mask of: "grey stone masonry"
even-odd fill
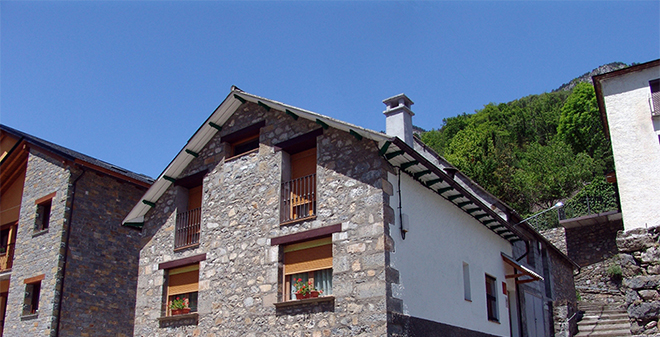
[[[652,227],[650,228],[639,228],[624,232],[619,232],[616,241],[618,247],[622,281],[622,290],[625,295],[625,303],[630,320],[632,335],[658,335],[660,331],[658,325],[660,321],[660,227]]]
[[[141,239],[139,231],[121,226],[121,221],[146,190],[147,183],[139,184],[114,177],[93,169],[85,168],[50,153],[43,153],[34,148],[29,152],[24,184],[13,265],[11,270],[7,310],[2,336],[9,337],[42,336],[103,336],[124,337],[133,335],[134,309],[138,262]],[[34,312],[24,311],[26,292],[26,283],[40,282],[38,311]],[[48,229],[40,230],[36,227],[37,203],[52,197]]]
[[[140,260],[135,321],[135,336],[179,336],[192,335],[215,336],[387,336],[387,236],[384,224],[384,204],[389,196],[381,188],[389,165],[379,156],[377,144],[367,139],[359,140],[345,132],[329,128],[316,138],[317,154],[316,174],[317,202],[316,218],[280,225],[280,189],[284,154],[275,145],[320,128],[319,124],[301,118],[296,120],[283,112],[244,102],[178,178],[208,170],[203,181],[202,221],[199,245],[181,250],[173,250],[176,212],[176,189],[171,186],[147,214],[143,232],[144,239]],[[319,301],[285,306],[277,303],[283,302],[282,247],[270,244],[272,238],[303,232],[341,223],[341,231],[332,235],[333,270],[332,295]],[[197,319],[186,318],[176,322],[165,318],[164,287],[166,271],[158,268],[160,263],[177,260],[206,253],[206,259],[200,262]],[[221,137],[262,121],[266,122],[260,131],[259,150],[228,159],[229,144],[221,142]]]
[[[39,336],[54,336],[58,306],[59,283],[63,254],[63,231],[69,210],[70,184],[71,174],[62,163],[32,149],[28,161],[16,242],[16,248],[10,283],[8,302],[3,336],[8,337]],[[38,313],[31,315],[23,315],[23,306],[26,286],[24,280],[44,274],[44,278],[41,282],[41,288]],[[56,193],[52,200],[49,228],[43,231],[35,231],[36,201],[54,192]]]

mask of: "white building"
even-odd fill
[[[611,141],[615,164],[617,181],[625,230],[658,226],[660,225],[660,157],[660,59],[593,77],[598,103],[605,132]]]

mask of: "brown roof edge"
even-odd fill
[[[82,166],[87,167],[91,169],[105,174],[130,183],[147,188],[151,187],[151,184],[129,177],[113,171],[84,161],[79,159],[75,159],[75,163]]]
[[[601,81],[603,80],[633,72],[640,71],[650,68],[660,66],[660,59],[659,59],[628,67],[603,74],[592,76],[592,79],[596,95],[599,110],[605,134],[608,139],[610,138],[609,129],[602,90]]]

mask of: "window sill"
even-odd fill
[[[498,324],[502,324],[498,321],[500,320],[492,319],[488,319],[489,323],[490,322]]]
[[[32,235],[33,238],[39,236],[43,235],[44,234],[49,232],[48,227],[47,229],[39,230],[35,230]]]
[[[198,313],[193,313],[179,315],[159,317],[158,320],[161,328],[168,327],[180,326],[191,325],[198,325],[199,318]]]
[[[290,220],[285,222],[281,222],[280,225],[280,226],[284,226],[293,224],[305,221],[309,221],[314,220],[318,217],[315,215],[311,216],[310,216],[293,220]]]
[[[174,252],[177,252],[193,248],[195,248],[199,247],[200,244],[199,243],[195,243],[193,244],[192,244],[176,248],[173,249]]]
[[[30,320],[38,318],[38,313],[33,313],[35,314],[25,314],[20,317],[22,321],[26,320]]]
[[[225,162],[234,160],[235,159],[254,153],[257,153],[259,150],[259,148],[257,148],[249,151],[238,154],[225,159]]]
[[[322,297],[304,299],[287,301],[283,302],[279,302],[274,304],[276,308],[282,308],[296,306],[300,306],[308,304],[313,304],[327,302],[334,302],[335,297],[330,295],[331,296],[320,296]]]

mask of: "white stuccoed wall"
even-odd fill
[[[659,116],[652,119],[649,104],[650,90],[649,81],[660,77],[660,66],[648,69],[624,74],[620,76],[605,79],[601,82],[613,151],[625,230],[655,226],[660,225],[660,145],[658,138],[660,127]]]
[[[400,284],[394,286],[393,295],[403,300],[404,314],[500,336],[508,336],[510,332],[507,303],[508,299],[502,292],[502,282],[507,281],[504,274],[512,274],[513,270],[502,262],[501,252],[512,255],[512,246],[507,242],[451,203],[423,186],[404,173],[401,175],[402,205],[403,214],[408,215],[410,227],[405,240],[401,238],[398,209],[397,176],[391,174],[387,177],[394,188],[394,194],[390,199],[390,206],[395,210],[396,224],[390,227],[390,233],[395,242],[395,252],[391,254],[391,265],[400,272]],[[499,313],[499,323],[488,321],[487,316],[485,286],[485,273],[496,278]],[[464,300],[463,277],[463,262],[469,263],[472,298],[471,302]],[[509,280],[507,287],[509,291],[515,291],[513,282]]]

